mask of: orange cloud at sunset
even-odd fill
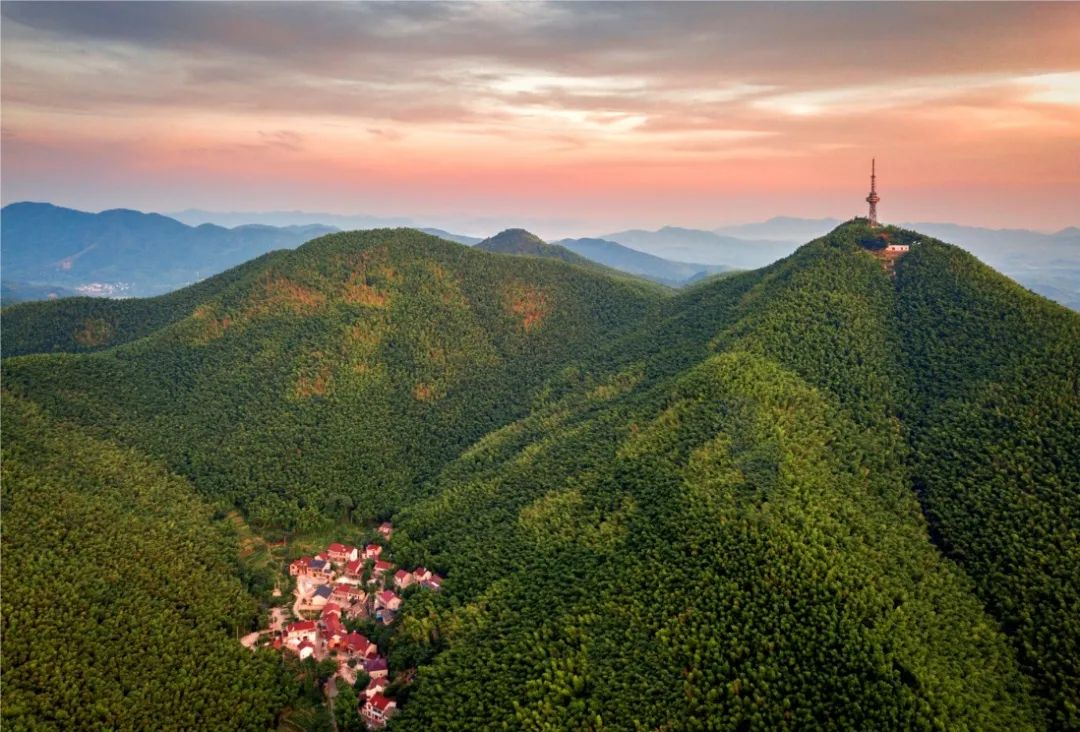
[[[3,4],[3,200],[49,200],[85,208],[120,206],[169,211],[191,206],[222,210],[311,209],[462,223],[473,218],[549,220],[551,234],[676,223],[705,226],[776,215],[847,216],[860,211],[869,157],[879,158],[884,217],[899,220],[947,219],[983,225],[1051,229],[1074,223],[1080,184],[1080,6],[1069,4],[558,4]]]

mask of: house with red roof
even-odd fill
[[[386,590],[376,593],[376,606],[382,608],[392,611],[398,610],[401,605],[401,598],[394,592],[390,590]]]
[[[368,544],[364,550],[362,556],[365,560],[374,560],[379,558],[383,550],[382,546],[375,544]]]
[[[422,582],[428,579],[432,576],[432,572],[424,567],[417,567],[412,573],[414,577],[417,582]]]
[[[398,589],[403,589],[413,584],[415,580],[413,574],[403,569],[397,571],[394,576],[394,584]]]
[[[343,638],[341,645],[348,654],[354,657],[368,659],[372,658],[378,655],[378,649],[377,645],[373,643],[360,633],[353,631]]]
[[[358,558],[358,550],[354,547],[334,542],[330,544],[326,553],[330,561],[340,564],[352,561]]]
[[[329,648],[333,648],[341,645],[346,637],[346,630],[343,626],[338,615],[332,614],[323,620],[323,635]]]
[[[328,617],[332,615],[340,617],[341,611],[341,606],[333,602],[328,602],[322,609],[320,616],[321,620],[325,621]]]
[[[313,558],[304,556],[297,559],[290,563],[289,568],[290,576],[298,576],[306,573],[309,563]]]
[[[381,693],[374,693],[362,709],[362,716],[366,722],[372,726],[381,727],[385,725],[390,717],[397,711],[396,702],[392,699],[387,698]]]
[[[354,579],[358,580],[362,578],[365,561],[361,557],[347,563],[345,569],[345,576]]]
[[[315,621],[309,620],[304,620],[289,624],[286,628],[286,638],[291,643],[296,643],[305,640],[315,641],[317,637],[317,625]]]
[[[388,686],[389,682],[387,677],[371,678],[363,693],[368,700],[376,693],[380,693]]]
[[[429,578],[420,582],[420,586],[426,589],[437,591],[441,589],[443,579],[440,575],[432,573]]]
[[[378,528],[378,532],[388,541],[392,538],[393,528],[391,522],[383,522]]]
[[[352,604],[353,602],[362,601],[366,598],[366,593],[362,589],[355,585],[343,583],[338,583],[333,588],[330,600],[344,606]]]

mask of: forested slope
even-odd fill
[[[974,577],[981,597],[1015,638],[1020,659],[1051,704],[1050,720],[1060,728],[1080,728],[1080,383],[1080,315],[1026,291],[958,249],[930,241],[903,260],[898,272],[898,311],[903,327],[907,370],[912,374],[915,390],[910,421],[914,447],[914,480],[943,548]]]
[[[50,301],[26,302],[6,307],[0,312],[1,348],[3,357],[40,353],[70,353],[98,351],[144,337],[172,323],[189,316],[198,304],[285,256],[285,251],[269,253],[200,282],[168,294],[150,298],[134,298],[122,299],[91,297],[73,297]]]
[[[722,728],[1025,729],[1043,724],[1005,636],[975,598],[970,580],[934,548],[907,475],[908,453],[897,413],[907,398],[891,279],[875,257],[859,248],[860,231],[843,229],[767,269],[704,286],[662,305],[650,321],[605,354],[619,365],[606,379],[564,379],[562,394],[533,415],[486,438],[444,471],[437,482],[441,494],[399,515],[407,553],[448,572],[447,594],[408,611],[392,661],[403,666],[431,656],[397,726],[404,728]]]
[[[296,692],[271,654],[254,655],[236,642],[237,629],[246,630],[256,606],[239,581],[236,541],[221,524],[211,523],[211,510],[182,479],[137,454],[50,419],[34,405],[3,394],[2,705],[3,728],[13,730],[267,729]]]
[[[632,326],[662,292],[652,283],[614,279],[546,259],[494,256],[407,229],[332,234],[245,270],[236,280],[190,310],[186,317],[140,340],[95,354],[23,357],[5,360],[5,383],[54,411],[161,458],[192,481],[203,494],[237,503],[259,527],[310,528],[328,515],[370,517],[401,507],[419,490],[423,478],[483,434],[523,414],[538,387],[559,367],[584,353],[605,336]]]

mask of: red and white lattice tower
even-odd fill
[[[869,205],[869,210],[868,217],[870,224],[874,226],[878,225],[877,214],[877,203],[881,200],[876,191],[876,159],[872,160],[871,185],[871,189],[869,194],[865,199]]]

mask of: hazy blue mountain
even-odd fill
[[[19,302],[56,299],[74,296],[79,293],[62,287],[53,287],[45,285],[34,285],[22,282],[3,280],[0,284],[0,301],[5,305],[14,304]]]
[[[483,240],[481,237],[475,237],[457,234],[437,228],[432,228],[431,227],[418,229],[421,231],[438,237],[447,240],[470,246],[478,244]]]
[[[720,235],[743,239],[758,240],[804,242],[823,236],[841,223],[839,219],[829,218],[812,219],[782,216],[776,216],[765,221],[717,228],[713,231]]]
[[[187,209],[179,212],[166,213],[166,215],[188,225],[195,226],[208,223],[226,227],[233,227],[249,224],[260,224],[279,227],[316,224],[335,227],[341,230],[356,230],[387,227],[414,226],[414,220],[404,217],[382,217],[363,215],[345,215],[322,212],[288,211],[244,212],[222,212],[197,209]]]
[[[221,226],[232,227],[250,224],[260,224],[279,227],[306,225],[316,225],[331,226],[338,230],[362,230],[391,227],[412,227],[447,240],[471,246],[480,242],[483,238],[458,234],[439,228],[415,226],[414,219],[403,217],[380,217],[364,215],[347,215],[315,212],[293,211],[246,212],[220,212],[195,209],[189,209],[167,215],[191,226],[209,223]]]
[[[662,284],[677,286],[701,279],[711,274],[730,271],[730,266],[680,262],[662,258],[636,250],[613,241],[595,238],[581,238],[579,239],[564,239],[554,243],[595,262],[632,274],[644,277]]]
[[[1023,229],[993,229],[945,223],[904,223],[902,227],[918,230],[934,237],[953,242],[1033,291],[1056,301],[1074,310],[1080,310],[1080,229],[1069,227],[1055,233],[1046,233]]]
[[[657,256],[682,261],[689,261],[740,269],[752,269],[764,266],[793,252],[797,246],[797,242],[759,240],[751,241],[704,230],[667,226],[655,231],[629,230],[606,235],[602,238]]]
[[[200,280],[275,249],[290,248],[335,229],[322,225],[278,227],[251,224],[230,229],[208,224],[192,227],[165,216],[123,209],[89,213],[42,203],[25,202],[7,205],[0,213],[3,246],[0,255],[4,280],[44,289],[44,296],[60,287],[80,294],[120,296],[161,294]]]

